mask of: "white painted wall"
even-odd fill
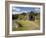
[[[4,37],[5,36],[5,0],[0,0],[0,38],[6,38]],[[40,35],[40,36],[26,36],[26,37],[16,37],[16,38],[46,38],[46,30],[45,30],[45,35]],[[46,0],[16,0],[16,1],[27,1],[27,2],[41,2],[41,3],[43,2],[43,3],[46,3]],[[46,16],[46,11],[45,11],[45,16]],[[45,27],[46,27],[46,24],[45,24]],[[46,4],[45,5],[46,6]],[[46,7],[45,7],[46,8]],[[46,19],[46,18],[45,19]],[[46,20],[45,20],[46,21]],[[46,29],[46,28],[45,28]],[[13,38],[13,37],[12,38]],[[15,38],[15,37],[14,38]]]

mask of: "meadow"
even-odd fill
[[[27,20],[26,15],[24,16],[25,15],[21,16],[19,14],[19,20],[17,19],[12,20],[12,30],[15,31],[19,31],[30,30],[40,30],[40,14],[38,13],[35,17],[35,19],[33,20]],[[21,18],[21,19],[20,20],[20,18]],[[24,20],[24,18],[25,18],[25,19]],[[17,26],[17,27],[16,28],[16,26]]]

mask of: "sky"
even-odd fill
[[[12,7],[12,14],[19,14],[24,12],[27,13],[32,11],[35,12],[39,13],[40,12],[40,8],[32,7]]]

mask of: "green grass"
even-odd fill
[[[15,28],[15,27],[13,27],[13,31],[22,31],[22,30],[39,30],[40,28],[39,28],[40,27],[40,23],[39,20],[35,20],[35,21],[29,21],[29,20],[19,20],[19,21],[17,21],[17,23],[21,24],[23,27]],[[15,23],[16,23],[16,22]]]

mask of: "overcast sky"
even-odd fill
[[[40,12],[40,8],[30,7],[12,7],[12,14],[19,14],[25,12],[25,13],[30,12],[32,11],[40,13],[38,12]]]

